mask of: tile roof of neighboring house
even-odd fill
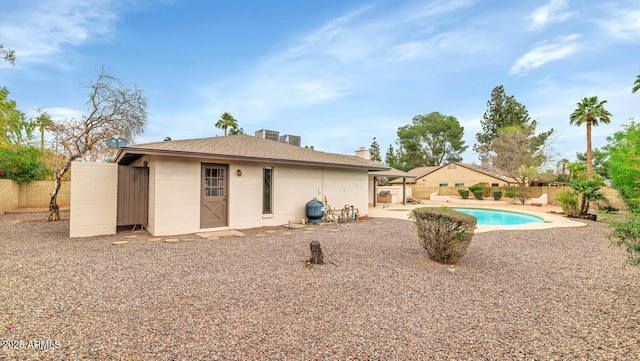
[[[381,170],[368,172],[370,176],[383,177],[389,177],[410,178],[415,178],[415,176],[403,171],[393,168],[388,169],[390,170]]]
[[[413,176],[413,179],[408,179],[406,183],[415,183],[419,179],[440,168],[440,166],[428,166],[426,167],[418,167],[408,171],[407,173],[412,176]],[[402,179],[396,179],[388,183],[396,184],[399,183],[402,183]]]
[[[448,166],[450,164],[455,164],[459,166],[464,167],[477,172],[503,181],[509,183],[516,183],[515,179],[511,177],[506,176],[502,174],[497,170],[484,168],[475,165],[456,162],[452,162],[441,166],[418,167],[408,171],[407,173],[415,176],[415,179],[407,180],[407,183],[416,183],[419,179],[424,177],[438,169]],[[402,179],[396,179],[390,182],[394,184],[402,183]]]
[[[296,146],[272,140],[264,139],[248,135],[229,135],[217,137],[157,142],[125,146],[120,149],[116,158],[116,164],[127,165],[147,154],[152,155],[161,155],[246,160],[305,165],[332,166],[346,168],[353,168],[373,170],[389,170],[388,166],[352,155],[347,155],[323,152]]]
[[[498,170],[494,169],[489,169],[481,167],[476,165],[460,163],[454,162],[458,165],[492,177],[499,179],[508,183],[517,183],[515,179],[511,177],[507,176],[503,174]]]

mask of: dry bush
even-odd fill
[[[453,210],[447,208],[421,207],[413,210],[411,214],[418,237],[422,245],[427,251],[430,258],[438,262],[446,264],[451,264],[455,263],[466,254],[466,251],[471,241],[477,221],[475,217]]]

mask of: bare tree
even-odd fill
[[[73,119],[56,122],[55,126],[59,142],[64,149],[66,160],[62,165],[54,170],[55,185],[50,195],[49,212],[48,221],[56,221],[60,219],[57,197],[61,184],[62,177],[70,170],[72,161],[80,159],[98,159],[104,148],[105,141],[111,137],[118,135],[130,139],[143,132],[147,121],[147,100],[142,91],[134,87],[127,86],[114,76],[107,74],[103,68],[99,73],[96,81],[85,86],[90,90],[89,99],[86,103],[86,115],[79,120]]]
[[[545,153],[550,144],[550,140],[546,137],[542,143],[535,136],[535,126],[524,127],[510,126],[499,129],[496,136],[492,141],[491,146],[493,157],[493,165],[498,169],[515,180],[518,185],[514,190],[517,196],[524,204],[529,192],[529,185],[538,175],[538,171],[545,163],[549,159]]]

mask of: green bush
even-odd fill
[[[579,213],[579,202],[578,195],[574,192],[566,190],[557,194],[556,200],[560,205],[562,209],[566,216],[577,216]]]
[[[628,252],[626,263],[632,266],[640,266],[640,217],[629,216],[627,220],[623,222],[612,222],[610,225],[612,232],[609,237],[616,246],[626,248],[627,254]]]
[[[476,184],[469,187],[469,191],[472,193],[475,193],[475,191],[480,190],[484,190],[484,186],[480,184]]]
[[[475,217],[450,209],[430,207],[421,207],[413,210],[411,214],[417,234],[422,246],[426,249],[430,258],[438,262],[446,264],[451,264],[455,263],[466,254],[466,251],[471,241],[477,221]]]
[[[481,188],[480,190],[477,190],[473,191],[474,197],[478,200],[483,200],[484,198],[484,192]]]
[[[32,146],[14,145],[4,145],[0,147],[0,178],[10,179],[19,183],[23,183],[43,179],[46,175],[48,171],[46,166],[40,159],[41,155],[40,150]]]
[[[504,194],[505,196],[506,197],[512,199],[516,197],[516,192],[512,190],[505,190]]]
[[[493,191],[493,197],[495,201],[496,199],[496,201],[501,199],[502,197],[502,192],[500,191]]]
[[[460,195],[462,199],[468,199],[469,195],[470,192],[467,190],[459,190],[458,192]]]

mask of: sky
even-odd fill
[[[312,1],[286,0],[26,0],[16,1],[0,0],[0,44],[16,51],[16,65],[0,62],[0,87],[5,86],[21,111],[34,118],[40,108],[56,119],[81,118],[89,95],[86,85],[94,81],[101,69],[142,90],[148,98],[148,123],[145,132],[132,141],[139,143],[159,141],[168,136],[175,140],[219,136],[224,133],[213,126],[223,112],[230,112],[248,135],[262,128],[302,137],[302,144],[327,152],[351,154],[360,147],[369,148],[375,136],[383,156],[390,144],[397,148],[397,128],[411,123],[414,116],[434,112],[456,117],[465,130],[464,139],[469,148],[463,155],[465,163],[480,163],[472,149],[493,88],[500,85],[529,111],[541,131],[554,128],[554,158],[576,160],[575,153],[586,151],[586,128],[569,125],[569,117],[583,97],[598,96],[612,114],[611,123],[593,128],[593,147],[603,147],[610,135],[633,120],[640,121],[640,93],[630,93],[640,69],[640,0],[540,0],[504,1],[492,0],[398,1],[334,0]]]

